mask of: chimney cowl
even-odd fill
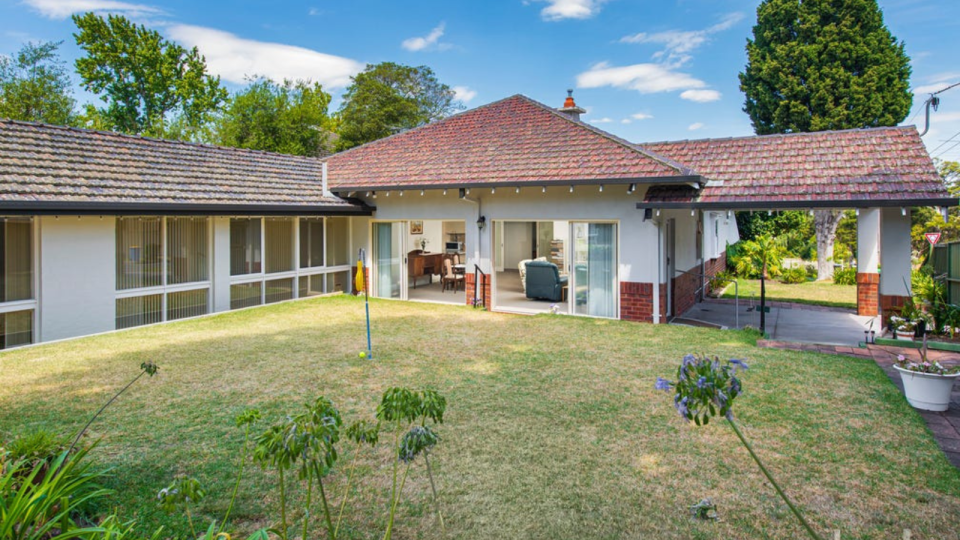
[[[577,106],[572,96],[573,90],[569,88],[567,91],[568,95],[565,100],[563,107],[558,109],[558,111],[568,116],[572,119],[578,121],[580,120],[580,115],[586,113],[586,110]]]

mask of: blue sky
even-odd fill
[[[62,56],[71,63],[78,55],[70,14],[89,10],[124,14],[187,46],[199,46],[210,67],[232,91],[242,87],[245,74],[318,80],[334,95],[334,107],[350,77],[368,63],[387,61],[432,67],[441,81],[454,87],[469,108],[518,93],[560,107],[568,87],[574,89],[577,103],[589,111],[582,119],[635,142],[750,135],[753,129],[743,111],[737,76],[746,63],[744,47],[755,20],[757,0],[490,0],[483,2],[459,0],[378,1],[372,0],[287,0],[270,2],[249,0],[0,0],[0,53],[13,54],[27,40],[64,40]],[[922,103],[929,93],[960,80],[960,2],[953,0],[880,0],[886,23],[896,37],[904,41],[913,65],[914,109],[904,123],[923,124]],[[925,141],[933,156],[960,161],[960,87],[946,92]],[[77,89],[80,101],[92,98]]]

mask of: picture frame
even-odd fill
[[[413,235],[423,235],[423,221],[418,220],[416,221],[410,221],[410,233]]]

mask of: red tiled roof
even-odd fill
[[[524,183],[609,180],[653,181],[657,178],[686,176],[692,173],[678,164],[644,150],[624,140],[569,117],[522,95],[516,95],[419,128],[376,141],[326,158],[331,188],[359,188],[364,189],[501,183],[516,185]]]
[[[643,144],[644,148],[675,160],[695,170],[709,181],[722,181],[722,185],[712,182],[699,192],[678,186],[656,186],[647,191],[645,203],[743,204],[745,208],[752,204],[788,203],[822,205],[832,202],[871,201],[942,201],[950,198],[915,128],[908,126],[722,139],[714,139]]]
[[[82,206],[108,208],[163,207],[186,208],[191,205],[214,209],[223,207],[242,214],[245,209],[262,212],[266,208],[295,211],[302,209],[318,213],[322,208],[334,212],[370,214],[369,210],[322,192],[321,162],[317,159],[195,144],[34,123],[0,120],[0,210],[27,209],[41,210]]]

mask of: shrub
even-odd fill
[[[730,272],[725,270],[718,273],[709,279],[709,287],[710,291],[718,292],[732,282],[735,276]]]
[[[817,278],[818,273],[816,265],[808,264],[804,267],[807,274],[808,278],[812,280]]]
[[[783,271],[779,279],[781,283],[788,284],[797,284],[807,282],[807,271],[802,267],[793,267]]]
[[[856,268],[847,268],[835,271],[833,280],[835,285],[856,285]]]
[[[17,437],[6,446],[7,458],[12,461],[24,460],[27,464],[34,466],[48,464],[57,458],[67,447],[62,438],[48,431],[40,430]]]

